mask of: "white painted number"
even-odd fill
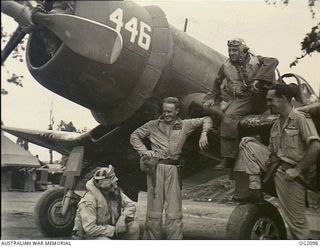
[[[135,42],[136,38],[136,37],[138,34],[138,29],[137,31],[138,23],[137,19],[136,17],[132,17],[131,20],[128,21],[125,26],[125,29],[129,31],[130,32],[131,32],[130,42],[133,43]]]
[[[115,30],[119,32],[121,32],[123,25],[125,29],[131,33],[130,40],[131,44],[136,42],[136,38],[138,35],[138,46],[146,50],[149,50],[151,41],[151,39],[150,35],[152,30],[150,26],[142,21],[140,21],[140,29],[138,32],[138,20],[136,17],[132,17],[124,26],[123,20],[123,10],[120,8],[118,8],[110,15],[109,20],[116,24],[116,26]]]
[[[115,30],[118,32],[120,32],[122,27],[123,27],[123,13],[122,9],[119,8],[117,9],[110,15],[109,19],[116,24],[116,26]]]
[[[141,22],[140,27],[140,33],[138,43],[139,46],[147,50],[149,49],[151,40],[149,34],[145,32],[146,30],[150,32],[151,32],[151,27],[143,22]]]

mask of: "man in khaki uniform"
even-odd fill
[[[277,162],[278,167],[274,174],[275,185],[284,219],[288,225],[291,233],[294,239],[307,239],[310,237],[305,212],[305,189],[299,182],[298,178],[304,174],[311,165],[315,164],[317,158],[320,152],[320,139],[314,124],[312,120],[309,116],[295,110],[290,103],[292,96],[290,89],[287,85],[275,85],[268,91],[267,98],[267,102],[271,112],[279,115],[271,130],[270,137],[270,143],[268,148],[253,138],[247,137],[241,141],[239,155],[234,170],[239,171],[245,171],[249,177],[249,194],[242,198],[238,197],[234,198],[239,201],[256,201],[262,199],[261,182],[260,176],[262,171],[265,171]]]
[[[73,239],[107,240],[110,239],[130,239],[132,240],[139,239],[139,224],[135,218],[136,207],[134,202],[132,201],[118,188],[117,183],[118,179],[114,173],[114,169],[110,164],[108,167],[104,167],[97,170],[93,178],[86,183],[87,192],[78,204],[78,207],[75,219],[75,223],[73,231]]]
[[[182,200],[181,189],[179,183],[179,171],[177,168],[182,149],[188,135],[202,125],[202,131],[199,143],[200,148],[203,149],[208,146],[207,133],[212,126],[212,120],[208,117],[182,120],[178,116],[180,107],[178,98],[172,97],[168,97],[163,100],[162,109],[163,113],[159,119],[152,120],[140,127],[131,134],[130,142],[135,150],[142,156],[152,157],[157,160],[155,176],[156,176],[154,185],[152,175],[147,175],[148,194],[147,213],[145,225],[144,239],[161,239],[162,235],[162,214],[165,206],[166,221],[165,226],[167,235],[167,239],[183,239],[182,206]],[[150,140],[152,150],[148,150],[143,143],[144,137]]]
[[[222,65],[214,82],[212,90],[203,98],[203,106],[204,108],[214,121],[221,121],[220,130],[222,162],[217,165],[215,169],[221,169],[232,166],[237,155],[239,141],[238,124],[241,118],[250,113],[261,113],[266,107],[265,102],[260,98],[264,99],[266,91],[264,88],[271,85],[275,82],[275,70],[278,63],[278,59],[252,55],[243,39],[236,38],[228,41],[228,47],[229,59]],[[230,98],[226,107],[223,101],[221,91],[223,85],[225,86],[224,91]],[[226,79],[226,84],[221,84]]]

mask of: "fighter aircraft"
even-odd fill
[[[145,175],[140,172],[138,162],[139,158],[129,143],[129,135],[136,128],[148,120],[158,117],[160,102],[165,97],[174,95],[182,99],[182,117],[191,117],[203,115],[201,108],[201,102],[226,57],[169,24],[163,11],[157,6],[142,7],[130,1],[42,1],[42,5],[23,4],[13,1],[1,1],[2,12],[14,18],[20,24],[0,56],[2,65],[10,53],[23,38],[26,33],[30,34],[27,47],[27,65],[30,72],[37,81],[50,90],[91,110],[93,117],[101,124],[84,134],[29,130],[2,126],[3,130],[39,145],[69,156],[65,172],[64,189],[55,189],[46,191],[38,202],[35,210],[37,223],[41,231],[48,236],[59,236],[68,235],[72,230],[76,204],[80,198],[76,191],[81,189],[96,166],[110,163],[115,166],[124,191],[135,198],[139,190],[146,189]],[[186,175],[200,168],[193,165],[202,162],[202,158],[219,159],[218,145],[210,145],[214,148],[200,155],[194,141],[198,138],[196,134],[190,137],[186,145],[185,166],[184,171]],[[273,115],[246,116],[239,126],[247,133],[267,132],[275,119]],[[310,85],[299,76],[287,74],[279,79],[291,76],[297,79],[300,95],[297,105],[306,105],[315,94]],[[320,108],[320,103],[306,109],[315,117]],[[282,233],[277,233],[274,238],[286,238]],[[212,137],[210,143],[216,143],[216,138]]]

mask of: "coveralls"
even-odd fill
[[[245,171],[249,176],[249,187],[252,189],[261,189],[261,183],[260,178],[261,170],[266,171],[270,154],[277,156],[280,160],[284,161],[277,170],[274,175],[276,189],[284,219],[288,225],[291,233],[294,239],[309,239],[309,233],[308,226],[305,214],[305,192],[304,187],[295,180],[289,181],[285,180],[284,170],[298,166],[300,162],[306,153],[309,144],[311,140],[315,140],[320,141],[316,128],[311,118],[307,117],[302,113],[300,113],[293,108],[282,128],[280,126],[280,119],[276,120],[271,130],[270,137],[270,143],[268,148],[253,138],[243,138],[240,144],[239,156],[234,169],[236,171]]]
[[[154,156],[160,159],[156,169],[156,183],[154,189],[152,185],[152,179],[149,174],[147,177],[148,197],[147,210],[144,237],[144,239],[161,239],[162,231],[162,213],[165,208],[165,227],[167,235],[167,239],[183,239],[182,206],[182,198],[177,166],[164,161],[170,159],[178,162],[182,149],[188,135],[192,133],[197,128],[202,126],[202,132],[207,132],[212,126],[212,120],[208,117],[198,118],[182,120],[179,117],[172,126],[165,123],[160,119],[152,120],[135,130],[131,135],[130,141],[133,147],[142,157],[148,150],[141,140],[148,138],[151,143],[151,147],[154,152]]]
[[[212,90],[207,93],[203,100],[204,102],[208,100],[214,100],[214,105],[209,112],[214,112],[214,108],[222,102],[221,91],[221,86],[224,79],[226,79],[226,92],[232,97],[223,115],[220,127],[221,147],[221,157],[236,158],[239,140],[238,125],[241,117],[253,112],[253,104],[260,104],[256,107],[261,111],[265,106],[265,102],[252,102],[253,96],[250,88],[251,84],[255,79],[269,84],[275,82],[275,70],[278,64],[278,60],[274,58],[270,58],[259,56],[255,56],[249,52],[247,58],[243,64],[237,64],[231,63],[230,58],[222,65],[214,82]],[[255,98],[260,98],[264,99],[265,97],[261,95]],[[212,119],[217,119],[214,115]]]
[[[115,225],[120,216],[135,218],[136,209],[135,203],[128,198],[125,194],[118,190],[119,193],[113,197],[107,198],[101,193],[100,189],[96,187],[92,179],[86,183],[87,192],[78,204],[73,231],[76,232],[79,239],[102,240],[107,240],[115,237]],[[127,231],[116,238],[125,239],[139,239],[139,224],[135,219],[127,224]]]

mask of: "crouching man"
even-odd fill
[[[135,220],[136,204],[128,198],[117,186],[118,179],[111,164],[107,167],[103,167],[97,170],[92,178],[86,184],[87,191],[78,204],[72,238],[77,239],[103,240],[114,239],[127,239],[134,240],[139,238],[140,229],[139,228],[139,223]]]

